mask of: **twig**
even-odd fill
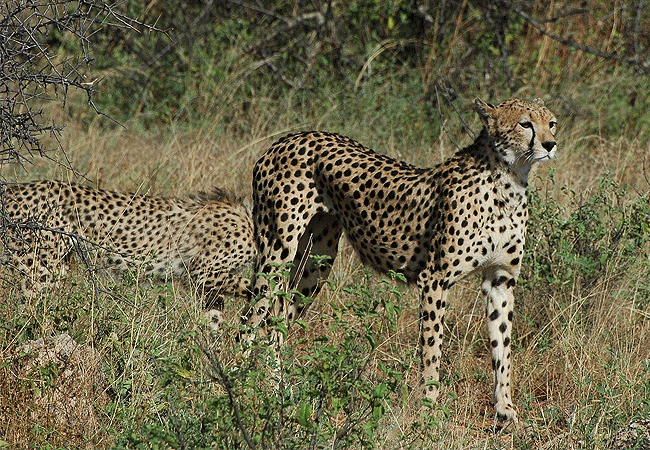
[[[206,4],[204,8],[198,16],[194,19],[189,27],[177,38],[175,42],[173,41],[157,54],[149,61],[145,64],[149,67],[153,65],[158,60],[166,55],[174,48],[185,39],[187,35],[191,32],[195,31],[195,28],[212,7],[214,0],[209,0]]]
[[[505,45],[504,38],[504,28],[503,24],[506,19],[502,14],[497,18],[498,22],[496,24],[493,14],[497,14],[498,5],[492,3],[488,10],[488,12],[485,16],[491,26],[494,30],[494,35],[496,39],[496,42],[500,50],[501,58],[509,88],[512,93],[515,89],[514,82],[513,83],[512,74],[508,61],[508,52]]]
[[[244,52],[249,53],[274,38],[278,35],[286,32],[296,27],[306,21],[312,20],[316,20],[318,27],[322,26],[325,22],[325,16],[320,12],[309,12],[311,13],[306,13],[293,19],[280,18],[286,25],[283,27],[274,27],[269,34],[246,47]],[[235,0],[228,0],[233,1]]]
[[[317,412],[314,421],[315,422],[314,431],[313,431],[309,449],[314,450],[316,447],[316,441],[320,420],[322,416],[325,393],[321,391],[321,395],[319,399],[319,404]]]
[[[473,141],[475,138],[475,134],[471,128],[464,119],[460,112],[457,108],[455,104],[449,99],[447,95],[443,93],[442,95],[454,111],[457,116],[460,120],[466,133]],[[438,107],[438,113],[442,118],[443,114],[440,105],[441,105],[439,88],[437,84],[434,88],[435,90]],[[456,148],[460,150],[461,145],[456,141],[450,133],[445,130],[447,135]],[[443,122],[443,129],[445,128]]]
[[[550,18],[542,20],[539,22],[546,23],[555,22],[561,19],[574,15],[575,15],[587,13],[590,11],[586,8],[575,8],[562,13],[564,14],[559,14]]]
[[[634,32],[633,40],[634,56],[635,59],[638,63],[639,55],[639,45],[638,40],[640,24],[644,0],[639,0],[635,19]]]
[[[265,9],[259,6],[254,5],[238,0],[227,0],[228,2],[233,3],[256,12],[258,12],[273,18],[280,20],[284,22],[288,25],[291,23],[291,20],[274,12],[270,10]]]
[[[503,0],[505,4],[509,6],[513,11],[528,22],[532,26],[544,35],[566,46],[588,53],[606,60],[623,63],[637,68],[645,73],[650,73],[650,62],[646,60],[640,62],[635,54],[635,58],[622,58],[613,53],[609,53],[601,51],[589,46],[578,43],[572,39],[564,38],[554,33],[549,31],[536,20],[520,9],[513,3],[507,0]]]
[[[239,407],[234,395],[231,383],[226,374],[220,361],[216,358],[199,342],[195,339],[195,343],[208,359],[213,368],[215,369],[219,378],[210,377],[214,379],[222,385],[228,394],[230,405],[232,406],[236,421],[239,428],[247,445],[251,450],[255,450],[256,448],[243,424]]]

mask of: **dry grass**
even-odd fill
[[[639,262],[621,275],[614,260],[592,286],[583,286],[577,278],[553,291],[532,292],[519,289],[516,300],[523,312],[515,317],[514,393],[523,423],[497,434],[490,431],[493,424],[490,359],[485,339],[484,308],[477,280],[469,279],[454,288],[447,324],[440,405],[450,413],[440,415],[440,428],[428,430],[433,439],[432,448],[538,448],[549,449],[606,448],[615,431],[636,415],[650,414],[650,309],[647,240],[639,250]],[[104,435],[118,436],[123,430],[165,417],[174,407],[164,386],[171,366],[177,379],[187,379],[187,402],[202,397],[190,386],[208,381],[178,336],[189,331],[208,341],[210,336],[200,321],[200,301],[172,283],[156,288],[134,286],[133,280],[101,281],[110,295],[95,295],[83,276],[73,277],[63,289],[18,306],[12,303],[16,292],[5,292],[4,323],[12,324],[3,331],[3,372],[17,360],[10,354],[23,340],[50,336],[64,331],[93,346],[102,356],[112,396],[108,406],[98,401],[97,440],[77,436],[77,448],[109,447],[114,441]],[[217,185],[249,196],[252,164],[274,138],[295,127],[291,117],[271,120],[268,103],[262,100],[247,117],[248,134],[220,123],[217,116],[212,125],[190,130],[140,131],[128,124],[126,129],[68,117],[63,140],[71,166],[103,188],[168,195],[183,195]],[[564,120],[560,114],[566,109],[558,99],[549,99],[550,109],[557,109],[560,122],[560,160],[537,169],[531,186],[546,197],[568,202],[564,186],[587,197],[597,189],[605,172],[630,191],[629,199],[649,189],[641,162],[650,156],[649,144],[637,135],[606,136],[593,131],[615,110],[590,110],[592,115]],[[408,357],[404,382],[410,389],[407,403],[386,403],[388,412],[382,424],[380,448],[407,448],[404,441],[421,413],[417,393],[417,289],[403,287],[403,309],[394,330],[372,358]],[[373,275],[369,278],[344,240],[331,276],[332,286],[324,289],[304,319],[311,333],[294,326],[288,342],[327,335],[335,341],[344,338],[329,328],[328,317],[353,297],[341,288],[357,284],[376,285],[381,276]],[[412,161],[438,162],[455,151],[452,141],[469,142],[460,132],[454,136],[445,135],[423,147],[399,148],[390,132],[371,144],[380,151]],[[68,434],[49,415],[46,423],[34,418],[24,422],[22,432],[3,436],[9,447],[34,448],[34,438],[47,438],[52,445],[67,446]],[[71,172],[48,161],[36,159],[28,174],[11,167],[1,169],[6,180],[43,178],[77,179]],[[2,396],[3,420],[14,420],[26,408],[35,408],[32,398]],[[330,108],[305,121],[319,128],[334,131],[338,120]],[[371,134],[364,119],[351,118],[344,132],[363,141]],[[211,345],[222,349],[226,364],[238,357],[229,353],[232,336],[223,336]],[[234,327],[243,302],[227,304],[226,315]],[[460,130],[459,119],[449,113],[447,130]],[[26,383],[12,390],[30,389]],[[76,432],[84,435],[86,423]]]

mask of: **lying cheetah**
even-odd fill
[[[41,181],[32,183],[3,185],[0,190],[0,203],[5,254],[10,254],[12,265],[23,273],[22,284],[25,294],[33,295],[66,271],[64,261],[76,245],[86,243],[108,251],[104,263],[115,268],[124,270],[130,266],[143,264],[148,275],[164,276],[187,274],[205,296],[207,305],[220,309],[223,294],[245,296],[249,284],[237,274],[257,253],[253,237],[253,226],[249,211],[239,199],[224,191],[217,189],[209,193],[200,193],[185,199],[152,197],[128,193],[119,193],[61,181]]]
[[[316,295],[320,282],[328,276],[330,266],[304,264],[306,253],[336,257],[339,238],[343,229],[363,261],[380,271],[397,271],[419,286],[421,293],[419,346],[424,394],[433,401],[437,397],[444,318],[448,290],[460,279],[471,273],[482,274],[482,289],[487,297],[486,312],[494,373],[494,401],[498,418],[517,420],[511,399],[510,376],[510,351],[513,309],[513,290],[520,271],[527,218],[526,188],[529,172],[534,163],[554,159],[557,147],[555,139],[556,119],[540,100],[528,101],[511,99],[495,107],[477,98],[475,108],[483,123],[483,128],[474,143],[434,168],[418,168],[376,153],[347,137],[326,132],[303,132],[289,135],[274,143],[255,165],[253,182],[254,198],[253,218],[260,255],[255,273],[274,274],[274,264],[294,262],[289,285],[277,289],[294,288],[306,296]],[[301,314],[305,306],[297,295],[290,304],[284,304],[286,297],[272,295],[268,276],[256,276],[251,301],[258,300],[243,319],[252,328],[260,327],[266,333],[270,315],[290,320]]]

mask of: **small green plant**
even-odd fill
[[[390,351],[390,337],[395,332],[401,309],[401,291],[389,280],[383,280],[371,288],[367,283],[345,287],[347,301],[330,303],[327,314],[321,314],[316,323],[326,325],[313,331],[306,322],[301,322],[304,328],[292,342],[276,351],[272,349],[264,337],[258,337],[246,358],[234,356],[236,364],[226,364],[223,349],[213,350],[196,334],[186,333],[181,339],[191,352],[183,366],[173,359],[156,357],[156,366],[161,374],[160,380],[171,406],[159,412],[156,418],[123,433],[117,448],[266,448],[289,449],[320,448],[376,448],[382,422],[386,420],[387,405],[405,400],[404,374],[411,362],[412,354],[402,354],[399,359]],[[291,268],[278,268],[286,280]],[[191,360],[202,361],[205,369],[200,368],[201,364],[191,364]],[[190,402],[181,402],[179,398],[190,398]]]
[[[521,283],[528,289],[541,293],[551,294],[567,283],[578,282],[582,289],[589,289],[599,282],[605,273],[614,279],[620,278],[630,269],[641,262],[640,270],[649,271],[648,266],[638,259],[650,237],[650,205],[646,197],[638,196],[631,202],[627,201],[628,193],[606,174],[601,180],[596,191],[590,194],[574,191],[565,187],[561,190],[569,201],[561,202],[552,198],[543,198],[535,191],[530,192],[531,216],[528,228],[527,246]]]

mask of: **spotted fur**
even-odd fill
[[[148,275],[162,277],[187,275],[204,295],[208,306],[220,309],[223,294],[245,296],[250,283],[238,275],[239,271],[256,256],[252,221],[249,211],[240,199],[219,188],[207,193],[202,192],[186,198],[165,198],[110,191],[62,181],[40,181],[31,183],[3,185],[0,194],[0,204],[3,220],[5,252],[11,254],[12,265],[22,273],[22,285],[26,294],[32,296],[66,272],[65,260],[76,244],[85,243],[91,247],[106,250],[102,264],[122,270],[141,264]]]
[[[513,290],[520,271],[528,213],[526,194],[528,174],[534,163],[554,158],[557,147],[555,140],[556,119],[541,101],[509,100],[495,107],[477,98],[474,105],[483,123],[483,128],[474,143],[434,168],[419,168],[374,152],[350,138],[326,132],[303,132],[289,135],[274,143],[255,165],[253,186],[255,234],[260,253],[256,273],[272,274],[275,264],[294,263],[289,286],[308,296],[314,296],[330,270],[330,266],[303,264],[308,253],[336,258],[339,238],[343,229],[363,261],[380,271],[395,270],[419,286],[421,293],[420,321],[420,345],[422,380],[425,395],[432,400],[437,398],[444,318],[448,291],[460,279],[471,273],[482,274],[482,289],[487,298],[486,313],[494,373],[494,398],[497,415],[503,419],[517,419],[511,400],[510,371]],[[250,302],[259,299],[244,317],[248,325],[265,333],[270,316],[293,320],[305,307],[297,297],[285,304],[287,298],[269,292],[269,276],[257,276]]]

